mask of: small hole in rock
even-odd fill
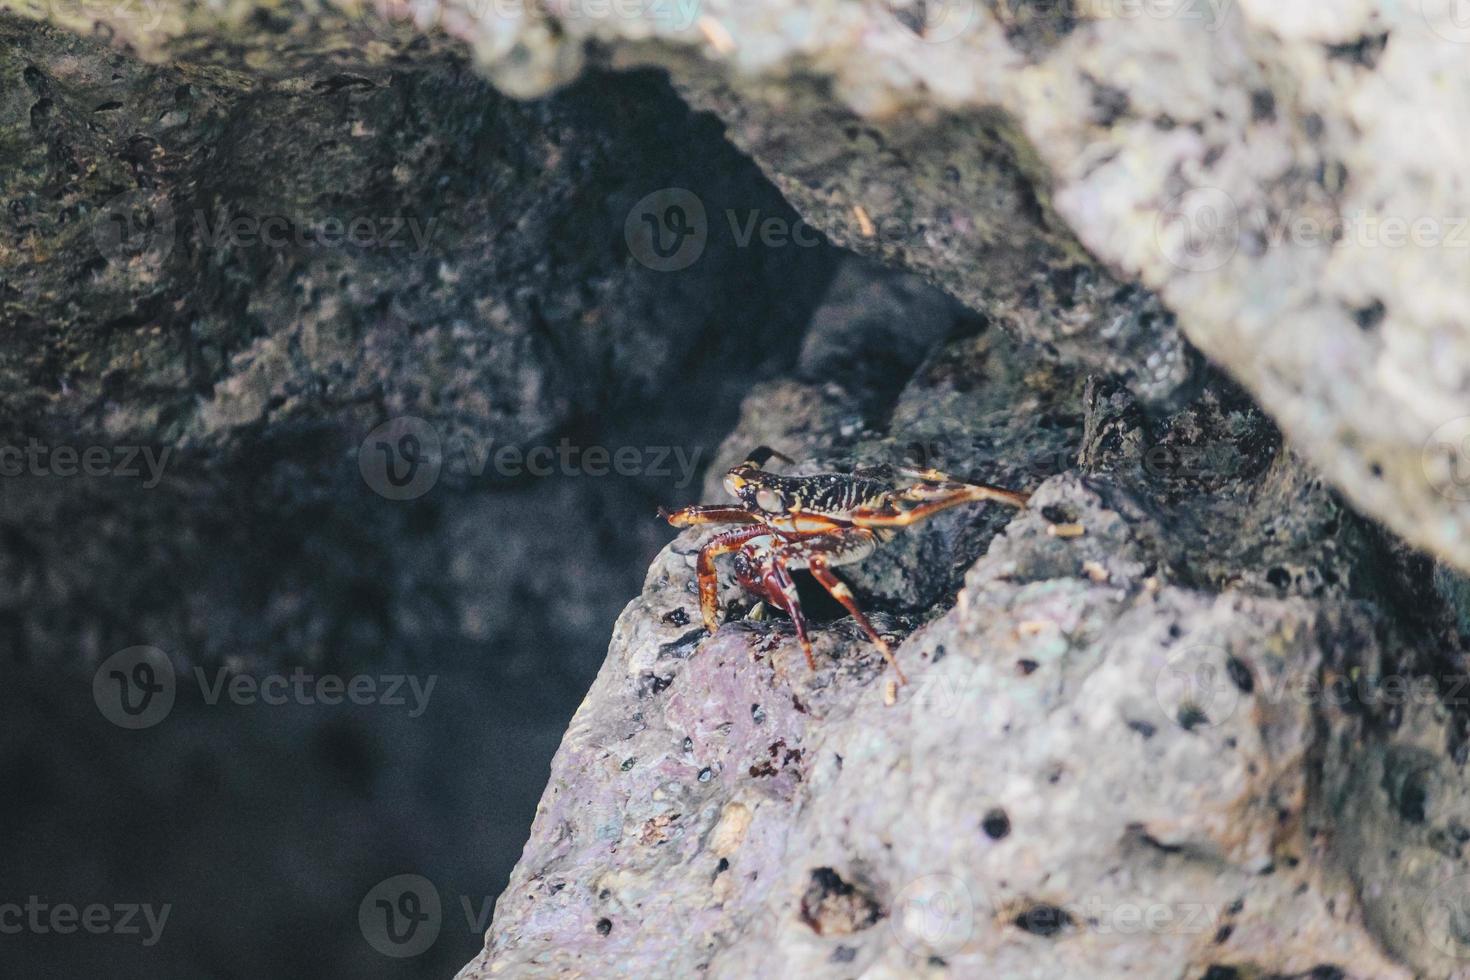
[[[1072,917],[1063,909],[1048,904],[1036,904],[1016,916],[1013,923],[1020,929],[1031,934],[1048,938],[1056,935],[1066,928],[1074,924]]]
[[[1239,690],[1247,694],[1253,691],[1254,683],[1252,674],[1248,666],[1237,657],[1232,656],[1227,659],[1227,671],[1232,681]]]
[[[1196,727],[1202,724],[1207,724],[1209,720],[1207,715],[1197,706],[1190,704],[1185,704],[1179,709],[1177,720],[1178,724],[1187,731],[1192,731]]]

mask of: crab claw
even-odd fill
[[[794,464],[794,460],[782,453],[770,447],[762,445],[751,451],[741,465],[752,466],[758,469],[764,466],[766,462],[773,458],[780,460],[788,464]]]

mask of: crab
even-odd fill
[[[862,561],[902,529],[948,508],[972,502],[997,502],[1024,509],[1030,495],[993,486],[961,481],[933,469],[874,469],[803,476],[780,475],[764,468],[771,458],[793,461],[764,445],[728,471],[723,484],[739,504],[697,504],[659,515],[678,528],[712,524],[738,525],[715,534],[699,551],[696,566],[701,615],[708,633],[718,628],[718,586],[715,558],[734,553],[737,580],[747,592],[788,613],[809,667],[816,670],[808,628],[791,572],[805,569],[851,615],[896,673],[900,683],[908,683],[890,647],[861,611],[851,590],[832,569]]]

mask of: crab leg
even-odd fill
[[[673,512],[659,508],[659,516],[666,520],[670,525],[683,528],[697,525],[717,523],[728,523],[749,524],[760,523],[760,519],[748,511],[733,505],[690,505]]]
[[[718,581],[714,561],[717,556],[735,551],[751,539],[771,532],[763,525],[738,527],[717,534],[707,542],[699,552],[696,563],[697,578],[699,591],[701,616],[708,632],[714,633],[718,627]]]
[[[808,633],[805,617],[800,605],[796,588],[793,580],[783,562],[773,553],[772,566],[765,579],[767,590],[774,598],[779,597],[781,606],[785,609],[794,626],[798,641],[802,649],[810,669],[816,671],[816,665]]]
[[[950,480],[933,471],[925,471],[925,482],[905,489],[881,506],[855,508],[850,518],[855,525],[867,528],[890,527],[903,527],[927,518],[940,511],[969,502],[994,501],[1024,509],[1029,498],[1028,494],[982,484],[969,484]]]
[[[835,567],[860,561],[872,554],[877,544],[876,535],[864,528],[845,528],[791,542],[775,549],[772,555],[773,564],[782,569],[804,568],[844,607],[879,650],[887,663],[893,667],[900,683],[907,683],[906,678],[898,664],[889,645],[872,625],[858,605],[850,589],[831,569]]]
[[[893,667],[900,684],[907,684],[907,680],[889,645],[875,629],[861,610],[847,585],[831,571],[825,562],[813,561],[809,569],[814,578],[848,611],[878,649],[887,663]]]
[[[741,465],[760,469],[773,457],[789,464],[795,462],[791,458],[765,445],[756,448],[749,452]]]

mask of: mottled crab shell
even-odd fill
[[[769,513],[803,512],[841,519],[857,508],[880,505],[892,491],[892,485],[875,479],[839,474],[821,474],[809,476],[785,476],[758,470],[742,472],[732,470],[727,480],[727,488],[748,507]]]

